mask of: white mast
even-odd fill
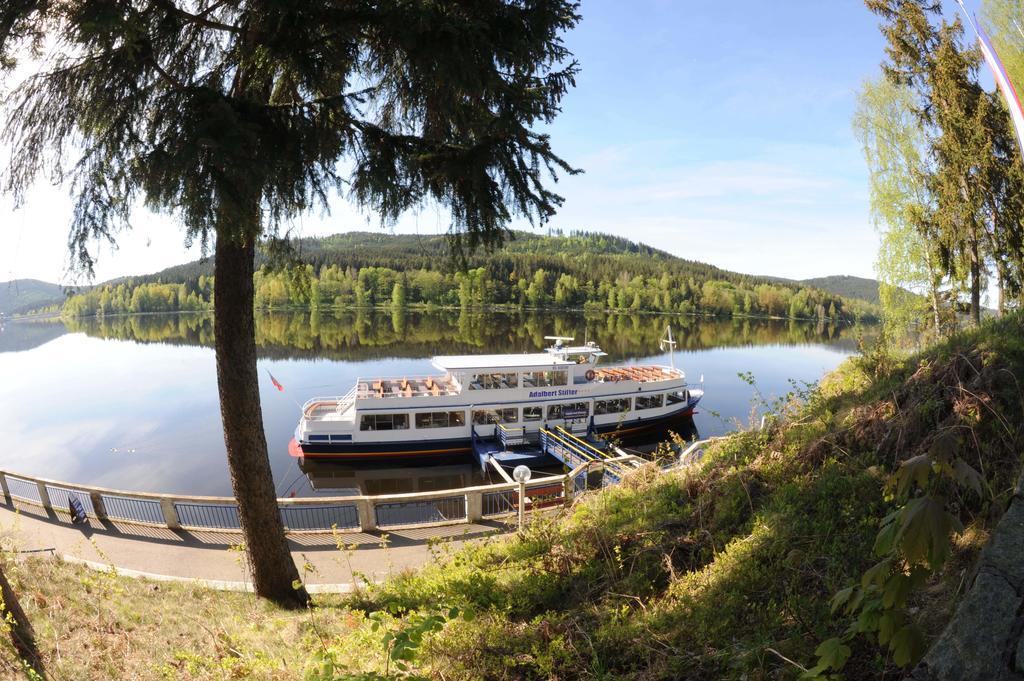
[[[670,325],[667,325],[667,338],[663,338],[660,344],[660,349],[664,352],[666,345],[668,348],[671,369],[675,369],[674,362],[674,348],[676,343],[673,339]]]

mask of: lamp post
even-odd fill
[[[532,474],[530,468],[524,465],[519,465],[514,468],[512,475],[513,479],[519,483],[518,525],[518,530],[521,532],[523,528],[525,516],[526,484],[530,479]]]

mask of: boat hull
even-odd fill
[[[289,454],[295,458],[318,459],[370,460],[393,459],[426,459],[447,457],[473,453],[471,437],[454,439],[361,443],[300,443],[293,439],[289,442]],[[627,445],[631,439],[644,437],[657,430],[663,430],[680,421],[693,415],[696,404],[692,404],[679,411],[649,419],[638,419],[596,427],[597,433],[614,435]]]

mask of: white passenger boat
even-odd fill
[[[510,447],[536,442],[541,429],[563,426],[575,432],[593,431],[627,436],[670,425],[673,420],[691,415],[704,390],[688,385],[684,372],[672,366],[597,366],[604,353],[593,341],[580,346],[567,345],[573,338],[548,337],[555,345],[540,353],[433,357],[432,363],[441,373],[435,376],[358,379],[351,391],[343,397],[317,397],[307,402],[290,447],[292,456],[314,458],[383,459],[398,457],[433,457],[472,452],[473,439],[497,437]],[[669,328],[667,344],[674,346]]]

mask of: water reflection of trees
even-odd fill
[[[65,332],[61,325],[50,320],[38,321],[31,321],[19,320],[8,322],[0,321],[0,352],[14,352],[30,350],[57,338]]]
[[[577,341],[595,340],[615,359],[656,353],[667,323],[671,323],[680,350],[775,344],[826,344],[854,349],[859,330],[851,326],[762,319],[704,319],[683,316],[530,312],[491,313],[450,310],[427,312],[397,310],[393,312],[367,309],[337,315],[314,312],[266,313],[257,315],[257,342],[262,357],[279,358],[368,359],[386,357],[425,357],[437,354],[488,352],[523,352],[540,350],[545,346],[544,335],[576,336]],[[68,330],[96,337],[148,343],[213,346],[212,316],[201,314],[156,314],[64,320]]]

